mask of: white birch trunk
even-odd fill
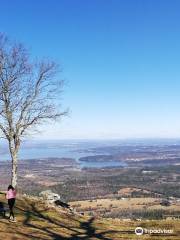
[[[11,184],[15,189],[17,185],[17,153],[15,152],[11,154],[12,162],[12,171],[11,180]]]
[[[9,141],[9,148],[11,156],[12,166],[11,182],[11,184],[15,189],[17,186],[17,168],[18,160],[17,155],[19,147],[19,145],[14,143],[11,141]]]

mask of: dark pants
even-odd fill
[[[13,208],[15,203],[15,198],[10,198],[12,199],[8,199],[8,203],[10,211],[10,216],[9,217],[13,216],[12,217],[14,218]]]

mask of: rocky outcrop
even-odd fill
[[[54,193],[50,190],[48,190],[40,192],[39,196],[45,201],[49,208],[50,207],[58,207],[63,209],[67,209],[71,211],[69,212],[74,212],[74,211],[70,206],[69,204],[64,202],[60,200],[60,195],[56,193]]]
[[[60,195],[56,193],[54,193],[50,190],[48,190],[40,192],[39,196],[43,198],[43,200],[44,200],[49,203],[54,203],[59,200],[60,200]]]

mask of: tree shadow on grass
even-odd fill
[[[112,233],[116,233],[119,231],[112,231],[108,230],[110,231],[97,232],[97,230],[93,225],[93,223],[95,219],[93,217],[87,221],[83,222],[80,223],[80,228],[84,230],[84,233],[80,234],[75,234],[77,233],[71,234],[73,235],[69,238],[67,239],[72,240],[79,239],[84,240],[93,238],[105,240],[111,240],[112,238],[107,237],[104,235]]]
[[[111,235],[115,234],[120,233],[119,231],[111,230],[105,231],[101,231],[94,227],[94,218],[90,218],[89,220],[85,221],[77,220],[69,215],[67,217],[70,222],[68,224],[61,222],[57,219],[48,216],[44,210],[42,211],[36,208],[35,204],[30,204],[30,210],[26,211],[24,211],[25,218],[23,222],[23,225],[28,228],[32,232],[30,237],[29,233],[21,232],[19,230],[18,234],[25,237],[35,239],[45,240],[51,238],[49,239],[58,240],[79,240],[97,239],[102,240],[113,240],[113,238],[107,237],[106,236],[107,234],[111,234]],[[76,221],[78,226],[71,224],[71,221]]]

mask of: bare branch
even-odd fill
[[[17,44],[11,43],[5,35],[0,34],[0,130],[9,143],[10,152],[14,154],[18,151],[20,144],[21,138],[34,129],[39,125],[40,125],[47,121],[57,120],[68,113],[61,109],[60,100],[61,92],[62,94],[63,81],[57,78],[58,66],[55,62],[43,60],[43,61],[37,63],[33,63],[30,61],[29,54],[22,44]]]

